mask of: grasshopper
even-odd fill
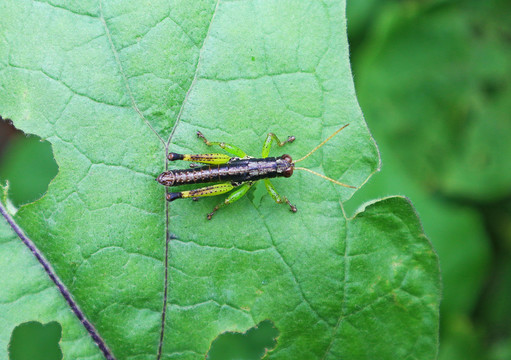
[[[196,135],[203,140],[207,146],[218,146],[234,156],[218,153],[196,154],[186,154],[168,153],[167,158],[171,161],[181,160],[193,162],[188,169],[179,169],[166,171],[160,174],[156,180],[161,184],[168,187],[192,184],[219,182],[219,184],[211,185],[196,189],[176,192],[168,192],[165,197],[169,202],[181,198],[191,198],[195,200],[201,197],[214,196],[226,193],[235,189],[223,202],[214,207],[213,211],[207,215],[208,221],[222,207],[241,199],[253,185],[260,180],[264,181],[267,191],[277,204],[288,204],[292,212],[296,212],[297,208],[285,196],[279,195],[275,188],[269,179],[276,177],[291,177],[294,170],[303,170],[341,186],[352,188],[356,187],[342,183],[306,168],[296,167],[296,163],[306,159],[342,130],[350,124],[346,124],[331,135],[307,154],[294,162],[289,154],[284,154],[278,157],[268,157],[273,141],[280,147],[295,140],[295,136],[290,136],[283,142],[274,134],[269,132],[263,145],[261,158],[250,157],[244,151],[237,147],[223,142],[210,142],[199,130]],[[198,167],[195,163],[209,164]]]

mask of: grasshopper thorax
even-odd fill
[[[283,177],[288,177],[292,176],[294,167],[294,164],[290,155],[286,154],[284,154],[276,159],[277,161],[277,168],[278,168],[277,172],[282,174]]]

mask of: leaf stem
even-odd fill
[[[29,249],[43,267],[44,270],[56,286],[68,304],[75,315],[80,321],[101,351],[107,360],[115,360],[115,358],[110,350],[93,325],[85,316],[85,315],[73,298],[70,292],[56,273],[49,262],[35,245],[32,240],[28,238],[21,228],[17,224],[7,211],[1,202],[0,205],[0,213],[5,218],[9,225],[22,241]]]

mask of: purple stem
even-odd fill
[[[57,275],[52,267],[32,241],[27,237],[23,231],[15,222],[1,203],[0,204],[0,212],[7,221],[10,226],[22,241],[29,249],[43,267],[47,274],[56,286],[70,307],[73,312],[88,332],[107,360],[116,360],[112,353],[108,348],[105,342],[101,337],[90,321],[86,319],[85,315],[72,297],[69,291]]]

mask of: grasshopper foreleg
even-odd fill
[[[281,142],[275,134],[271,133],[269,133],[266,138],[265,142],[263,143],[262,156],[264,158],[268,157],[271,147],[272,142],[275,141],[280,147],[284,145],[289,142],[290,143],[294,141],[296,137],[292,136],[288,136],[288,139],[282,142]]]
[[[269,193],[276,203],[281,204],[285,203],[289,205],[292,212],[297,212],[297,210],[296,206],[292,205],[288,199],[284,196],[279,195],[276,190],[272,183],[271,183],[269,179],[264,179],[265,185],[267,189],[268,193]]]
[[[248,156],[247,155],[244,151],[237,147],[223,142],[211,142],[207,140],[203,134],[199,131],[197,131],[197,136],[203,140],[206,145],[211,146],[218,146],[233,155],[240,158],[244,158]]]

